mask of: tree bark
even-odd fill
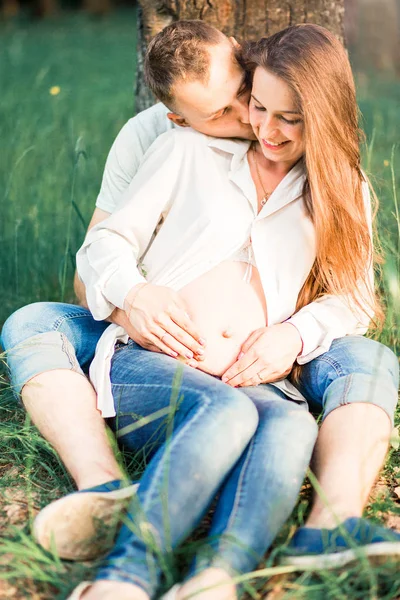
[[[188,19],[202,19],[215,26],[229,36],[233,36],[239,40],[251,40],[270,35],[290,25],[308,22],[319,24],[329,29],[343,42],[343,28],[344,0],[139,0],[140,4],[138,16],[138,56],[136,104],[136,111],[142,110],[155,102],[154,96],[145,88],[143,81],[143,56],[149,41],[163,28],[175,20]]]

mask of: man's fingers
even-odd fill
[[[163,353],[177,359],[179,355],[173,351],[156,336],[152,334],[148,334],[148,337],[136,336],[136,342],[141,346],[146,349],[154,352]],[[191,367],[195,369],[199,367],[199,362],[195,358],[189,359],[184,358],[183,362],[184,364]]]
[[[158,340],[156,343],[157,347],[165,346],[169,348],[169,355],[171,351],[175,353],[175,357],[180,356],[188,360],[196,359],[197,360],[201,360],[202,356],[197,355],[189,348],[178,340],[176,336],[182,337],[182,331],[171,321],[163,327],[158,326],[154,326],[151,331],[144,335],[145,338],[150,339],[150,336],[155,336],[154,339]],[[196,347],[197,350],[198,345]]]
[[[185,357],[187,355],[188,351],[194,355],[195,355],[198,360],[201,360],[204,355],[205,351],[204,347],[200,345],[197,341],[182,328],[172,321],[165,326],[168,333],[182,346],[186,349]]]
[[[152,351],[157,351],[162,352],[176,359],[179,355],[179,352],[177,352],[173,349],[168,346],[163,340],[155,335],[148,332],[146,336],[142,336],[142,340],[137,342],[143,347]]]
[[[200,333],[190,317],[186,311],[184,307],[177,307],[170,311],[169,315],[171,320],[180,328],[184,331],[187,336],[192,339],[196,349],[203,349],[206,344],[205,340],[202,338]]]

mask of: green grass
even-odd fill
[[[22,22],[1,26],[0,62],[1,66],[0,127],[1,152],[0,175],[2,197],[0,228],[1,249],[0,274],[1,286],[0,323],[19,306],[38,300],[72,300],[73,256],[81,242],[95,202],[108,149],[120,128],[133,113],[133,85],[135,58],[135,14],[128,11],[104,20],[95,20],[80,16],[65,16],[61,19],[31,24]],[[73,489],[71,480],[52,449],[15,404],[4,378],[1,383],[0,432],[0,597],[6,597],[14,586],[17,598],[63,599],[76,583],[89,576],[96,565],[76,565],[64,562],[38,548],[29,536],[33,511]],[[400,152],[398,147],[400,83],[373,76],[359,75],[359,102],[364,118],[368,143],[363,164],[373,178],[380,201],[379,226],[382,242],[387,254],[381,285],[388,309],[388,320],[379,338],[399,353],[400,339],[400,219]],[[400,598],[400,575],[389,565],[371,569],[362,564],[339,574],[284,575],[278,570],[249,575],[249,597],[261,598],[274,589],[274,598],[343,599]],[[400,483],[398,440],[394,442],[375,500],[366,509],[370,517],[380,522],[390,518],[400,528],[400,508],[394,490]],[[310,486],[303,491],[294,515],[281,533],[277,545],[285,542],[296,524],[303,522],[308,506]],[[198,544],[196,536],[177,552],[178,564],[186,563]],[[140,468],[135,457],[125,456],[130,473]],[[274,551],[266,559],[265,568],[272,568]],[[53,86],[61,88],[57,95],[50,95]]]

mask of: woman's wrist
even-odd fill
[[[298,357],[302,354],[304,347],[304,343],[301,335],[298,329],[295,324],[289,321],[286,321],[282,324],[286,324],[291,326],[297,332],[298,336],[299,344],[300,348],[296,356],[297,357]]]

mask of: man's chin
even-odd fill
[[[230,133],[226,131],[226,136],[224,133],[224,137],[242,139],[252,141],[258,140],[252,128],[251,127],[247,130],[248,129],[243,129],[239,131]]]
[[[251,130],[247,135],[243,136],[243,139],[254,141],[257,140],[257,137],[252,129]]]

